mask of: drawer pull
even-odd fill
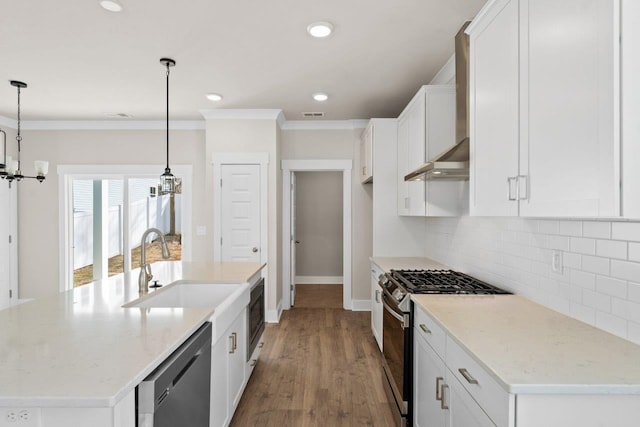
[[[253,367],[257,364],[257,360],[256,359],[253,359],[252,361],[251,359],[250,366]]]
[[[429,330],[425,324],[421,324],[419,325],[422,330],[426,333],[432,333],[430,329]]]
[[[442,398],[440,386],[440,382],[444,380],[444,378],[442,377],[437,377],[436,380],[436,400],[442,400]]]
[[[445,403],[445,389],[447,389],[450,387],[446,384],[442,384],[441,387],[441,409],[444,410],[449,410],[449,406],[446,404]]]
[[[258,345],[258,348],[263,348],[264,346],[264,342],[260,342]]]
[[[466,368],[459,368],[458,370],[468,383],[473,384],[478,384],[478,381],[474,378],[469,373]]]

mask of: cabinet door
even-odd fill
[[[407,114],[409,124],[408,129],[407,168],[404,174],[416,169],[423,165],[426,161],[426,144],[425,127],[426,115],[425,96],[424,92],[420,92],[414,99],[408,109]],[[408,182],[409,211],[407,215],[414,216],[424,216],[426,212],[425,197],[425,183],[421,181],[419,182]]]
[[[443,408],[441,400],[441,392],[445,383],[445,375],[446,369],[444,363],[431,347],[419,335],[415,334],[414,345],[414,425],[420,427],[444,427],[449,416],[449,411]],[[462,426],[466,424],[458,424]]]
[[[362,183],[368,183],[372,182],[373,178],[372,143],[373,145],[373,125],[370,123],[368,127],[362,133],[360,144],[360,177]]]
[[[447,426],[456,427],[495,427],[495,425],[477,403],[454,376],[449,373],[447,380],[447,388],[444,393],[445,405],[449,406],[449,413],[450,417],[447,420]]]
[[[382,324],[383,320],[382,313],[383,307],[381,297],[381,289],[378,284],[378,280],[375,273],[375,270],[372,269],[371,284],[371,322],[372,332],[381,351],[382,351]]]
[[[231,404],[230,412],[233,413],[241,398],[244,385],[245,377],[246,349],[246,309],[243,309],[230,328],[230,335],[232,338],[233,344],[229,351],[229,397]]]
[[[518,202],[512,199],[516,199],[515,180],[518,174],[519,110],[519,13],[518,0],[505,0],[494,3],[494,8],[485,15],[470,31],[470,146],[471,150],[470,165],[470,214],[478,216],[518,216]],[[509,178],[511,178],[511,194],[509,195]]]
[[[522,176],[520,214],[526,216],[616,216],[620,215],[619,122],[619,1],[569,0],[558,1],[550,0],[523,1],[528,18],[522,22],[522,65],[527,83],[521,90],[523,119],[521,137],[521,151],[520,172]]]
[[[229,356],[229,350],[232,346],[230,336],[226,334],[216,342],[212,348],[211,386],[210,427],[223,427],[228,425],[231,421],[230,410],[230,403],[228,390],[229,376],[228,362]]]
[[[405,174],[409,171],[407,162],[408,154],[409,132],[409,122],[407,116],[401,116],[398,120],[397,137],[397,182],[398,188],[397,192],[398,214],[400,216],[405,216],[409,215],[410,202],[408,188],[408,183],[404,181]]]

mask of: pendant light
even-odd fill
[[[175,66],[176,62],[172,59],[168,58],[161,58],[160,63],[166,67],[166,166],[164,172],[160,177],[160,195],[173,194],[175,193],[175,178],[171,171],[169,164],[169,84],[170,68]]]
[[[17,119],[17,134],[16,138],[18,151],[17,152],[17,160],[13,160],[11,157],[6,155],[6,134],[4,134],[3,155],[3,163],[1,166],[0,176],[10,182],[15,181],[19,182],[25,178],[30,178],[38,180],[40,182],[44,181],[48,170],[48,161],[37,160],[34,162],[36,174],[36,176],[24,176],[21,169],[21,144],[22,140],[21,131],[21,89],[27,88],[27,84],[23,82],[13,80],[9,83],[17,89],[17,98],[18,102]]]

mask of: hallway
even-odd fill
[[[280,324],[268,324],[264,336],[265,347],[232,420],[231,426],[271,426],[276,427],[305,426],[392,426],[393,422],[382,383],[381,355],[370,330],[370,312],[344,311],[334,303],[342,300],[342,285],[302,285],[298,288],[297,307],[283,312]]]

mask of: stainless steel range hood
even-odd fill
[[[466,21],[455,37],[456,92],[456,139],[457,143],[428,161],[428,162],[405,176],[404,181],[443,180],[465,180],[469,178],[469,159],[470,155],[468,117],[469,100],[468,87],[468,62],[469,44],[468,35],[465,34],[465,30],[472,21]]]

